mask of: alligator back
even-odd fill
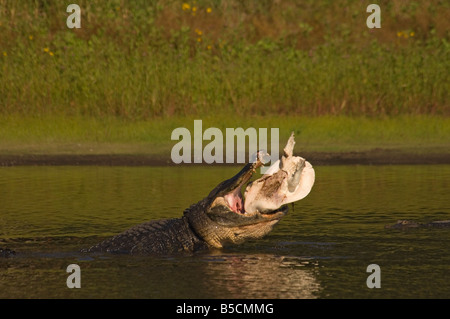
[[[90,248],[84,251],[91,252],[101,252],[135,254],[156,254],[160,255],[171,254],[179,252],[191,252],[207,248],[207,244],[202,240],[198,238],[189,225],[187,219],[183,218],[176,219],[166,219],[147,222],[133,227]]]

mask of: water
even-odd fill
[[[218,183],[239,171],[240,167],[23,167],[0,168],[0,247],[8,247],[21,253],[12,258],[0,258],[0,298],[450,298],[450,229],[412,229],[405,231],[385,229],[385,225],[394,223],[399,219],[413,219],[421,222],[450,219],[450,165],[430,166],[316,166],[316,183],[310,195],[290,208],[290,212],[267,237],[222,250],[193,255],[160,258],[110,255],[92,256],[79,253],[81,249],[142,222],[153,219],[180,217],[184,208],[206,196]],[[81,289],[69,289],[66,285],[68,264],[79,264],[81,271]],[[365,281],[370,274],[366,270],[369,264],[378,264],[381,270],[381,288],[368,289]]]

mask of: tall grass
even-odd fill
[[[413,114],[450,115],[448,90],[450,65],[449,20],[450,5],[444,1],[379,1],[382,12],[382,29],[371,30],[366,27],[366,7],[372,1],[281,1],[270,0],[228,1],[166,1],[82,0],[76,1],[82,9],[82,29],[68,29],[66,25],[68,1],[22,0],[0,0],[0,114],[92,116],[100,118],[111,116],[140,120],[158,117],[224,115],[242,116],[261,115],[348,115],[367,116]]]

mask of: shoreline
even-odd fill
[[[218,165],[228,166],[237,165],[241,165],[241,163],[228,164],[222,163],[215,163],[211,164],[203,163],[186,163],[176,164],[172,162],[170,156],[151,154],[0,154],[0,167],[25,166],[155,166]],[[450,164],[450,152],[415,153],[402,150],[382,149],[373,149],[366,151],[326,152],[306,152],[301,155],[315,165],[421,165],[444,164]]]

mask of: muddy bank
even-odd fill
[[[74,154],[36,155],[32,154],[22,155],[0,155],[0,166],[62,166],[66,165],[75,166],[161,166],[178,165],[173,163],[169,156],[159,155],[143,155],[135,154],[129,155],[123,154],[85,155]],[[313,152],[301,154],[306,158],[314,165],[409,165],[432,164],[450,164],[450,153],[446,152],[438,153],[424,153],[416,154],[409,152],[395,150],[375,149],[370,151],[358,152]],[[203,165],[201,164],[178,164],[181,165]],[[213,164],[216,165],[231,165],[229,164]]]

